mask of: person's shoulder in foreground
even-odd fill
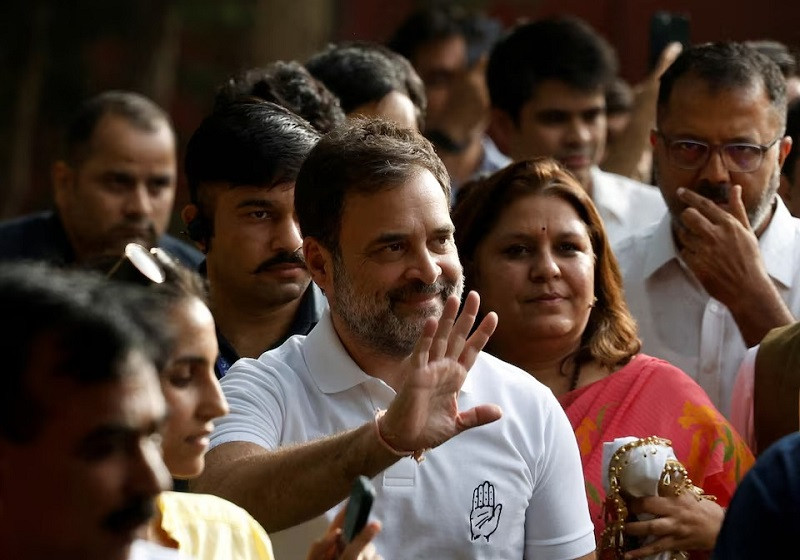
[[[71,251],[66,236],[55,215],[52,211],[45,211],[20,216],[0,221],[0,260],[6,261],[15,260],[42,260],[55,264],[61,264]]]
[[[797,532],[800,527],[800,433],[793,433],[782,438],[768,448],[760,457],[739,485],[728,509],[713,554],[713,560],[724,560],[792,557],[791,548],[796,544]]]
[[[163,492],[158,499],[158,504],[162,517],[161,526],[172,538],[196,560],[214,560],[224,558],[238,558],[250,560],[272,560],[273,556],[271,543],[264,529],[243,509],[228,501],[212,495],[181,492]]]

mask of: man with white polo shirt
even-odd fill
[[[430,145],[419,133],[381,121],[354,122],[325,136],[309,154],[296,180],[295,201],[309,272],[328,297],[330,308],[307,337],[294,337],[257,360],[239,360],[221,382],[232,412],[217,423],[204,473],[192,489],[224,496],[250,511],[270,533],[278,559],[305,558],[303,546],[335,512],[358,474],[370,477],[378,490],[372,513],[385,525],[374,545],[385,558],[594,558],[595,544],[575,437],[561,408],[550,391],[525,372],[480,352],[496,326],[496,314],[488,314],[470,336],[479,305],[477,293],[468,295],[456,320],[463,283],[449,215],[448,173]]]

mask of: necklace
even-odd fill
[[[578,381],[580,377],[580,373],[581,367],[576,364],[570,378],[569,392],[574,391],[577,387]]]

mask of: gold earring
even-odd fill
[[[595,296],[594,295],[591,304],[590,302],[589,308],[593,308],[595,307],[598,300],[599,299]]]

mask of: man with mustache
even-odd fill
[[[159,431],[167,410],[157,376],[168,354],[168,343],[159,328],[134,311],[149,304],[140,288],[111,285],[104,277],[83,271],[65,270],[41,263],[7,263],[0,267],[0,319],[4,334],[0,342],[6,373],[0,403],[0,558],[19,560],[127,560],[133,542],[153,515],[156,495],[170,486],[169,474],[162,462]]]
[[[499,148],[515,161],[539,157],[553,157],[573,173],[592,198],[603,220],[612,245],[658,220],[665,212],[664,202],[656,188],[619,175],[603,171],[598,167],[604,155],[607,131],[605,94],[617,73],[616,54],[608,43],[585,22],[573,17],[554,17],[517,25],[493,47],[487,67],[487,81],[492,109],[492,123],[489,129]]]
[[[302,241],[294,213],[294,182],[301,164],[320,136],[304,119],[273,103],[248,101],[220,106],[201,123],[188,142],[184,165],[192,201],[181,212],[188,234],[207,257],[199,269],[208,277],[210,306],[216,322],[220,352],[215,369],[220,379],[239,357],[257,357],[295,334],[307,334],[318,320],[326,304],[324,296],[312,283],[302,254]]]
[[[385,527],[373,542],[384,558],[594,558],[595,545],[575,436],[553,393],[523,371],[480,352],[496,326],[497,316],[489,312],[470,336],[479,308],[478,294],[469,293],[457,318],[463,282],[449,211],[450,189],[448,173],[429,142],[417,132],[382,120],[355,121],[326,134],[310,153],[298,174],[294,202],[303,238],[303,252],[314,282],[324,290],[330,306],[308,336],[297,336],[254,360],[238,360],[221,383],[231,411],[216,424],[203,475],[191,485],[193,490],[218,494],[246,508],[270,533],[277,559],[306,558],[303,546],[336,513],[357,475],[371,477],[377,492],[372,511]]]
[[[775,63],[746,44],[722,42],[694,46],[684,51],[661,77],[657,111],[657,128],[651,133],[657,181],[670,212],[656,226],[622,243],[616,252],[622,269],[628,304],[638,323],[644,352],[666,359],[692,376],[706,391],[718,409],[731,419],[731,399],[736,373],[748,347],[758,344],[770,329],[793,322],[800,312],[800,221],[790,215],[777,193],[781,166],[791,148],[791,138],[786,135],[786,81]]]
[[[42,260],[61,266],[77,265],[83,267],[104,269],[114,264],[128,242],[137,242],[147,247],[160,246],[188,266],[197,266],[203,257],[196,249],[166,233],[171,216],[176,188],[176,154],[175,137],[169,116],[151,100],[135,92],[123,91],[105,91],[87,100],[78,108],[66,130],[63,156],[52,165],[55,210],[23,216],[0,224],[0,260]]]

